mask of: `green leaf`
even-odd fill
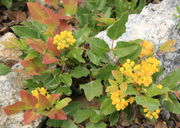
[[[75,112],[73,116],[74,120],[78,123],[80,123],[84,121],[90,117],[92,113],[92,109],[90,108],[83,108],[85,109],[80,109]]]
[[[100,62],[100,58],[95,55],[90,49],[89,51],[88,49],[87,54],[91,62],[96,65],[100,65],[101,63]]]
[[[63,86],[60,87],[54,91],[52,92],[55,93],[62,93],[69,96],[72,94],[72,89],[71,91],[70,87],[66,86],[61,87]]]
[[[46,123],[46,125],[50,126],[51,127],[61,127],[63,123],[63,121],[61,120],[48,119]]]
[[[112,100],[108,98],[105,98],[102,103],[100,107],[101,112],[106,115],[113,113],[115,111],[115,107],[116,106],[112,105]]]
[[[118,83],[121,84],[123,81],[123,75],[120,71],[114,70],[112,72],[113,76]]]
[[[12,71],[11,70],[8,66],[7,66],[1,63],[0,66],[0,75],[4,75]]]
[[[177,69],[173,71],[164,78],[161,82],[161,84],[165,87],[167,87],[171,89],[175,89],[177,87],[177,83],[180,81],[179,77],[180,79],[180,68],[177,68]]]
[[[13,0],[1,0],[1,3],[5,6],[7,7],[5,8],[9,8],[8,9],[12,7]]]
[[[80,109],[80,108],[82,105],[82,103],[75,101],[73,102],[72,102],[67,106],[64,108],[63,109],[67,115],[74,115],[75,112],[79,109]]]
[[[77,60],[82,63],[85,63],[85,61],[82,56],[83,52],[82,48],[78,47],[73,47],[75,48],[72,48],[68,54],[68,57],[73,58]]]
[[[100,121],[102,119],[106,117],[104,114],[102,114],[100,110],[93,110],[91,116],[90,115],[90,120],[92,123],[96,123]]]
[[[91,70],[93,77],[95,77],[97,79],[107,80],[111,77],[109,76],[112,76],[111,71],[117,69],[117,67],[110,64],[107,65],[101,68],[97,69],[91,69]]]
[[[160,52],[162,53],[174,51],[177,50],[173,47],[176,45],[176,40],[169,40],[167,41],[160,46]]]
[[[169,95],[168,99],[166,99],[162,101],[162,105],[169,111],[177,114],[180,114],[180,104],[176,97],[172,94],[169,94]]]
[[[139,95],[139,92],[132,86],[134,85],[128,85],[127,88],[126,92],[125,90],[125,95]]]
[[[159,108],[160,104],[158,99],[151,98],[146,96],[136,96],[136,100],[137,104],[144,105],[142,106],[147,106],[148,110],[152,110],[151,111],[155,110]]]
[[[106,128],[106,124],[104,122],[92,123],[90,122],[86,124],[86,128]]]
[[[72,79],[70,74],[66,73],[62,74],[60,74],[60,81],[68,86],[71,86],[72,82]]]
[[[116,112],[112,113],[109,117],[110,126],[116,125],[115,124],[118,122],[119,118],[119,114],[120,116],[119,112]]]
[[[110,27],[107,31],[107,35],[113,40],[115,40],[119,37],[126,31],[126,27],[125,24],[128,20],[128,13],[124,13],[124,15]]]
[[[120,58],[127,56],[131,54],[137,50],[140,46],[138,44],[130,42],[118,42],[116,46],[113,50],[114,55],[118,56]]]
[[[65,120],[67,121],[63,121],[63,123],[61,127],[62,128],[78,128],[74,123],[74,122],[70,120]]]
[[[161,88],[163,89],[158,89],[156,86],[156,84],[152,84],[152,85],[144,89],[146,89],[146,95],[150,97],[154,97],[153,96],[165,94],[170,91],[170,89],[166,87]]]
[[[71,98],[65,98],[57,102],[55,108],[56,106],[56,109],[60,110],[61,109],[68,105],[69,103],[70,101],[71,103]]]
[[[98,38],[92,37],[90,38],[86,41],[90,44],[90,48],[93,54],[94,53],[96,55],[98,56],[96,57],[104,55],[108,52],[109,52],[109,47],[105,41]]]
[[[85,77],[90,73],[88,69],[84,67],[80,66],[76,67],[73,71],[72,69],[71,76],[73,76],[74,78],[78,78]]]
[[[103,87],[101,83],[101,80],[94,80],[96,81],[92,81],[86,84],[82,84],[80,85],[80,89],[83,89],[85,93],[85,95],[88,101],[90,101],[95,97],[100,97],[98,96],[102,95],[103,91]]]

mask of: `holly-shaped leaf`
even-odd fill
[[[35,108],[36,104],[37,104],[38,100],[36,97],[23,90],[20,90],[20,96],[23,102],[28,106],[32,108]]]
[[[78,78],[85,77],[90,73],[88,69],[84,67],[80,66],[76,67],[73,71],[72,69],[71,76],[73,76],[74,78]]]
[[[26,125],[27,125],[33,121],[39,118],[40,117],[39,114],[36,113],[32,110],[27,110],[26,112],[25,110],[24,116],[24,120],[23,124]]]
[[[73,58],[77,60],[82,63],[85,63],[85,61],[83,57],[82,56],[83,52],[82,48],[78,47],[75,47],[71,49],[68,55],[68,57]]]
[[[73,116],[74,120],[78,123],[80,123],[84,121],[89,118],[92,113],[92,109],[90,108],[83,108],[85,109],[80,109],[75,112]]]
[[[107,31],[107,35],[113,40],[115,40],[119,37],[126,31],[126,27],[125,24],[128,20],[128,13],[124,13],[122,17],[113,24]]]
[[[45,53],[44,57],[43,58],[43,64],[50,64],[58,62],[59,60],[55,57],[48,53]]]
[[[0,75],[4,75],[10,72],[11,70],[9,67],[1,63],[0,66]]]
[[[42,110],[43,110],[50,107],[50,105],[49,100],[46,98],[47,97],[41,94],[39,94],[38,105],[39,103],[39,109]]]
[[[47,113],[46,114],[50,119],[63,120],[67,120],[67,116],[63,110],[60,110],[52,109]]]
[[[176,41],[174,40],[169,40],[167,41],[160,46],[160,51],[161,53],[170,52],[176,51],[176,49],[174,47],[176,43]]]
[[[11,105],[4,107],[3,109],[6,114],[9,115],[15,114],[21,112],[23,110],[25,110],[26,106],[26,104],[24,102],[20,101],[18,102],[17,102]]]
[[[56,45],[54,44],[53,43],[53,39],[52,38],[48,38],[47,43],[46,47],[47,45],[46,49],[52,51],[57,57],[60,53],[60,51],[58,50]]]
[[[68,15],[72,15],[76,14],[77,10],[78,0],[63,0],[63,4],[65,11],[66,14]]]
[[[63,108],[68,105],[71,101],[71,98],[65,98],[57,102],[55,108],[59,110]]]
[[[145,96],[136,96],[135,100],[137,103],[138,104],[139,104],[143,106],[147,106],[148,110],[154,111],[155,110],[159,108],[160,104],[158,99],[152,98]]]
[[[112,100],[108,98],[105,98],[102,103],[100,109],[103,114],[107,115],[113,113],[115,111],[115,107],[116,106],[112,105]]]
[[[86,84],[82,84],[80,85],[80,89],[83,89],[85,93],[85,95],[88,101],[90,101],[95,97],[100,97],[98,96],[102,95],[103,91],[103,87],[101,83],[101,80],[94,80],[96,81],[91,81],[91,82]]]

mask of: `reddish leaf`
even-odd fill
[[[32,18],[39,21],[45,19],[46,16],[44,12],[44,7],[41,5],[37,3],[33,2],[28,2],[27,5]]]
[[[45,98],[47,97],[41,94],[39,94],[39,100],[38,101],[39,107],[42,111],[43,110],[50,107],[50,104],[47,98]]]
[[[74,17],[72,16],[67,16],[65,12],[65,9],[63,8],[58,11],[58,16],[60,20],[66,20],[67,21],[72,19]]]
[[[51,51],[57,56],[60,54],[60,51],[58,50],[56,45],[54,44],[53,43],[53,39],[52,38],[48,38],[47,45],[46,49],[47,49]]]
[[[62,31],[66,30],[71,31],[72,30],[72,26],[69,24],[68,24],[66,20],[64,20],[60,19],[59,21],[59,25],[60,31]]]
[[[23,121],[24,125],[26,125],[39,118],[40,116],[38,114],[31,110],[27,110],[26,112],[25,110],[24,117],[24,123]]]
[[[41,40],[37,39],[32,40],[28,39],[26,41],[28,44],[30,46],[35,50],[40,53],[43,54],[44,54],[46,46]]]
[[[51,105],[52,105],[58,100],[61,95],[62,94],[51,94],[49,98],[48,99]]]
[[[8,115],[16,114],[16,113],[20,112],[25,109],[26,105],[24,102],[18,101],[20,102],[17,102],[11,105],[7,106],[3,108],[5,113]]]
[[[43,58],[43,64],[50,64],[58,62],[58,59],[57,58],[52,56],[51,54],[47,53],[45,53],[45,56]]]
[[[53,8],[58,8],[58,6],[59,0],[45,0],[45,3],[49,5],[55,7]]]
[[[76,14],[77,10],[78,1],[76,0],[63,0],[63,4],[66,14],[71,15],[72,15]]]
[[[51,110],[48,114],[47,116],[51,119],[63,120],[67,120],[67,116],[63,110]]]
[[[36,103],[37,105],[38,99],[36,97],[30,94],[23,90],[20,90],[20,96],[22,100],[26,105],[30,107],[35,108]]]

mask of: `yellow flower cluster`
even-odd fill
[[[123,110],[127,107],[129,103],[132,104],[134,102],[135,98],[133,97],[131,97],[127,99],[125,95],[124,96],[123,91],[119,90],[114,92],[111,94],[111,96],[112,104],[115,105],[115,106],[117,110],[118,111]]]
[[[39,87],[37,88],[36,89],[31,91],[32,95],[36,97],[37,98],[39,98],[39,94],[41,94],[47,97],[48,98],[49,97],[49,93],[46,91],[48,90],[42,87],[40,89]]]
[[[147,117],[151,119],[156,118],[154,119],[158,119],[158,114],[160,113],[160,109],[156,109],[155,111],[150,111],[146,108],[148,107],[144,107],[144,112],[146,113],[146,117]]]
[[[152,75],[157,72],[158,72],[159,69],[158,68],[160,63],[159,59],[158,61],[155,57],[150,57],[144,60],[142,60],[140,64],[135,64],[134,61],[129,60],[131,59],[127,59],[126,63],[124,63],[122,67],[121,66],[120,70],[123,74],[124,75],[128,77],[133,81],[131,82],[137,83],[139,85],[143,85],[147,87],[148,86],[152,83]]]
[[[139,56],[140,58],[151,55],[152,53],[153,55],[153,44],[145,40],[140,44],[142,48],[141,52]]]
[[[57,45],[57,49],[60,50],[65,49],[63,48],[68,48],[68,47],[73,45],[76,41],[76,38],[75,40],[72,34],[72,32],[68,31],[63,31],[61,32],[60,33],[60,34],[55,35],[53,39],[53,43]]]

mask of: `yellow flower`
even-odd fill
[[[71,46],[76,42],[76,38],[75,40],[72,34],[72,32],[68,31],[63,31],[61,32],[60,33],[60,34],[55,35],[53,39],[53,43],[57,45],[57,49],[60,50],[67,48],[70,46]]]
[[[37,98],[39,98],[39,94],[41,94],[45,96],[48,96],[50,94],[46,91],[48,90],[42,87],[40,89],[39,87],[37,88],[36,89],[31,91],[32,95],[36,97]]]
[[[142,49],[140,55],[139,56],[140,58],[151,55],[152,53],[153,55],[153,44],[145,40],[141,43],[141,45]]]
[[[159,89],[162,89],[164,87],[160,84],[159,84],[155,86]]]
[[[146,113],[145,116],[151,119],[156,118],[154,119],[158,119],[158,114],[160,113],[160,109],[156,109],[155,111],[149,111],[146,106],[142,106],[144,107],[144,112]]]

